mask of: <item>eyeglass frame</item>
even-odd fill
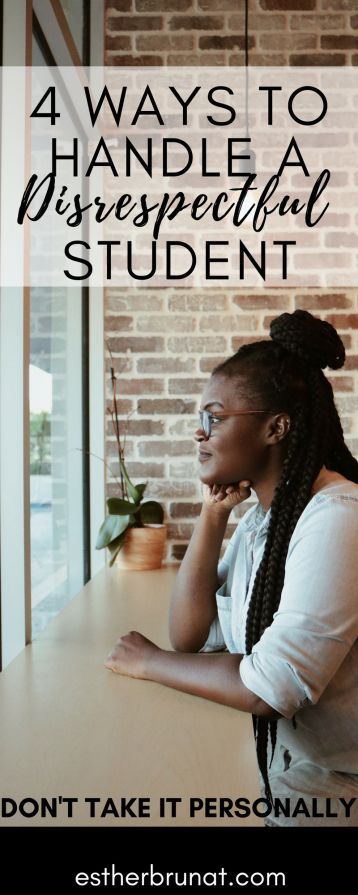
[[[219,419],[227,417],[260,413],[264,413],[268,414],[273,413],[279,413],[283,411],[265,410],[252,410],[232,411],[214,413],[211,411],[203,409],[205,410],[199,410],[200,426],[205,435],[205,439],[208,440],[211,435],[212,420],[215,418]],[[204,416],[208,421],[209,424],[205,429]],[[205,431],[208,427],[209,432]]]

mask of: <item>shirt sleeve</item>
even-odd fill
[[[207,652],[224,650],[226,647],[226,643],[222,631],[219,619],[217,613],[211,625],[208,637],[200,652]],[[219,585],[221,586],[227,579],[231,561],[233,554],[234,544],[237,537],[238,527],[237,527],[234,532],[229,541],[222,557],[218,564],[218,573]]]
[[[353,496],[317,496],[315,504],[304,512],[298,522],[290,543],[286,563],[284,583],[280,604],[271,624],[254,647],[251,654],[244,657],[240,664],[240,676],[245,686],[285,717],[291,719],[297,710],[307,704],[316,704],[353,645],[358,633],[356,602],[358,571],[357,537],[358,533],[358,501]]]

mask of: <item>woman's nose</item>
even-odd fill
[[[201,442],[199,441],[207,440],[207,436],[205,434],[204,430],[200,427],[195,431],[194,436],[195,440]]]

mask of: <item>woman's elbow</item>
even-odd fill
[[[258,699],[254,712],[255,715],[264,719],[268,721],[275,721],[285,716],[279,713],[271,706],[267,703],[261,699]]]
[[[171,645],[174,651],[180,652],[191,653],[199,652],[205,642],[205,639],[199,642],[200,641],[196,638],[185,636],[181,636],[176,632],[169,632],[169,637]]]

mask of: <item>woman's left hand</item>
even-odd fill
[[[140,633],[135,631],[132,631],[127,634],[119,638],[111,652],[104,663],[107,668],[117,673],[137,678],[146,678],[148,672],[150,661],[154,654],[160,651],[160,648]]]

